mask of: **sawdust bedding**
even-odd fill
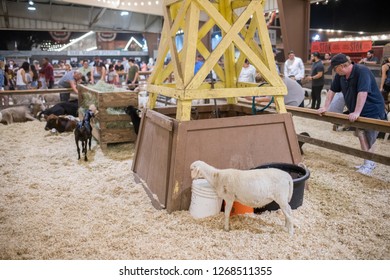
[[[388,209],[390,193],[389,184],[389,167],[379,163],[371,178],[354,172],[354,166],[360,163],[361,159],[305,144],[304,162],[310,170],[309,189],[305,191],[304,205],[293,211],[296,225],[294,237],[290,237],[283,227],[285,217],[279,212],[235,216],[231,218],[231,232],[223,231],[223,214],[196,220],[186,211],[179,211],[169,214],[164,210],[154,209],[142,186],[135,183],[131,169],[134,147],[132,143],[111,145],[105,154],[94,141],[88,162],[78,161],[73,133],[66,133],[57,135],[44,131],[44,122],[34,121],[6,126],[0,125],[0,259],[194,259],[390,259],[390,222]],[[359,147],[357,139],[349,132],[333,132],[329,123],[294,117],[296,132],[308,131],[313,137]],[[378,141],[378,152],[390,156],[389,142]]]

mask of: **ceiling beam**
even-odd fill
[[[128,31],[131,27],[131,21],[133,14],[133,12],[129,12],[128,25],[127,29]]]
[[[146,29],[143,31],[147,31],[149,28],[150,27],[158,20],[161,18],[157,16],[154,16],[153,20],[151,20],[147,25],[145,22],[145,27],[144,29]]]
[[[105,12],[106,12],[107,8],[104,8],[100,10],[100,11],[95,17],[89,24],[89,28],[90,28],[99,21]]]
[[[9,20],[8,10],[6,2],[7,2],[6,0],[2,0],[2,6],[4,14],[4,17],[6,28],[9,28],[10,27]]]

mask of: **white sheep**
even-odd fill
[[[225,222],[224,229],[228,232],[230,213],[235,200],[245,205],[256,208],[262,207],[273,201],[278,203],[285,217],[285,225],[289,233],[293,235],[292,211],[289,202],[291,200],[293,192],[293,180],[288,172],[275,168],[244,170],[230,169],[218,169],[213,167],[202,161],[195,161],[190,165],[192,179],[205,178],[214,189],[219,197],[225,200]]]

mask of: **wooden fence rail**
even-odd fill
[[[293,115],[296,116],[337,124],[364,129],[371,129],[386,133],[390,133],[390,121],[380,120],[362,117],[359,117],[355,122],[351,123],[348,119],[348,115],[331,112],[326,112],[322,115],[319,115],[316,110],[286,105],[287,111]],[[375,161],[375,162],[384,164],[390,166],[390,157],[385,155],[363,151],[362,150],[342,145],[323,140],[297,134],[298,141],[314,145],[346,154],[361,158]],[[245,100],[239,99],[240,103],[248,104],[252,103]],[[265,106],[266,102],[258,104]],[[274,105],[269,108],[275,109]]]
[[[8,90],[0,91],[0,96],[9,95],[17,95],[36,94],[40,94],[59,93],[64,93],[73,91],[73,89],[69,88],[55,88],[53,89],[39,89],[19,90]]]
[[[287,111],[297,116],[338,124],[348,125],[348,126],[365,129],[371,129],[387,133],[390,133],[390,122],[382,120],[360,117],[355,122],[351,123],[348,119],[348,115],[330,112],[326,112],[321,116],[317,114],[316,110],[290,106],[286,106]],[[298,140],[307,143],[347,154],[358,157],[370,160],[387,165],[390,165],[390,157],[353,148],[310,137],[304,136],[298,134]]]
[[[9,107],[17,106],[17,104],[13,105],[6,104],[5,99],[4,100],[4,105],[3,102],[3,97],[9,97],[21,95],[28,95],[32,94],[41,95],[57,93],[64,93],[71,92],[74,90],[70,88],[55,88],[53,89],[39,89],[19,90],[8,90],[0,91],[0,109],[3,109]]]

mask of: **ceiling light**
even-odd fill
[[[120,14],[121,16],[125,16],[129,15],[129,12],[127,11],[122,11]]]
[[[95,46],[93,47],[87,48],[86,51],[90,51],[98,49],[97,48],[97,46]]]
[[[57,51],[61,51],[72,45],[81,40],[95,33],[94,31],[89,31],[89,32],[74,40],[62,47],[57,50]]]
[[[29,3],[29,5],[34,5],[34,2],[31,0],[27,3]]]
[[[36,9],[36,7],[31,5],[30,6],[29,5],[27,9],[31,11],[35,11]]]

